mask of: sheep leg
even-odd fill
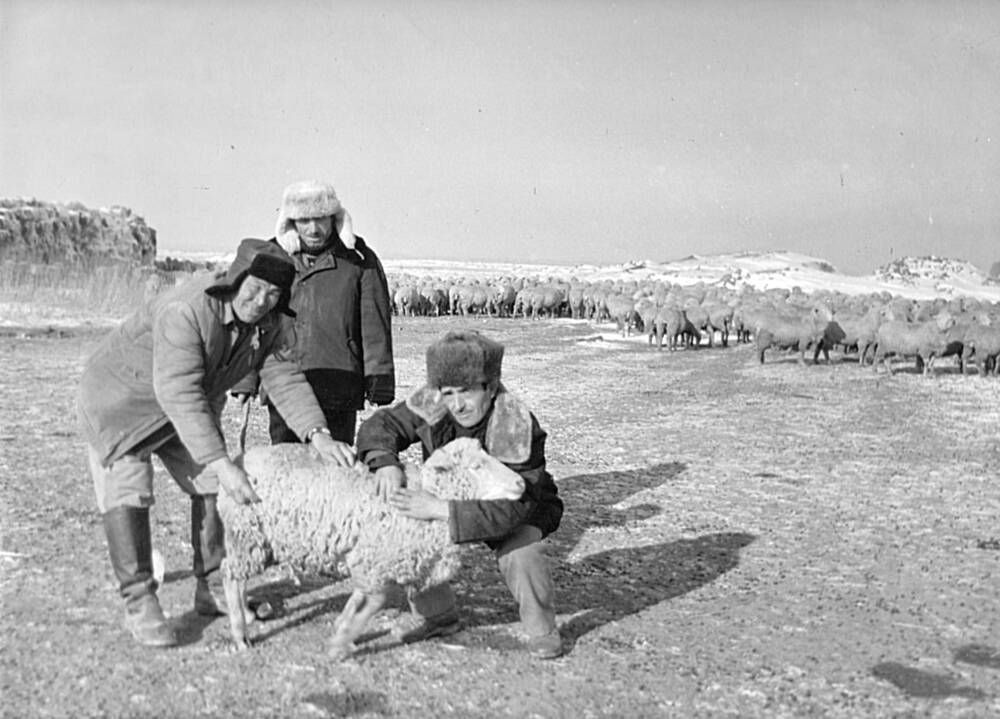
[[[961,365],[961,373],[963,376],[968,374],[972,365],[972,351],[967,347],[965,347],[960,357]]]
[[[346,631],[345,627],[349,625],[350,621],[357,613],[365,601],[366,595],[359,590],[354,590],[350,596],[343,609],[338,616],[334,623],[335,637]]]
[[[228,572],[223,572],[223,583],[227,606],[232,639],[236,649],[241,651],[249,648],[250,642],[247,636],[248,615],[249,611],[246,600],[246,579],[238,579],[231,576]]]
[[[354,590],[341,613],[335,622],[335,632],[330,642],[328,653],[334,660],[343,660],[350,656],[356,648],[354,642],[361,634],[368,621],[381,609],[385,602],[386,596],[385,592],[366,593],[360,590]]]

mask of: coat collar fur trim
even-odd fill
[[[295,229],[294,220],[287,218],[281,210],[276,225],[276,238],[279,245],[290,255],[301,251],[301,242]],[[356,242],[350,215],[342,207],[334,217],[334,229],[341,241],[348,250],[354,250]]]
[[[530,411],[522,401],[508,391],[501,382],[487,424],[485,448],[488,453],[502,462],[509,464],[521,464],[530,458],[532,438],[532,424]],[[439,390],[425,385],[406,398],[406,406],[429,425],[434,426],[446,418],[448,413],[441,394]]]

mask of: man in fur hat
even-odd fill
[[[307,381],[295,363],[287,358],[288,327],[283,318],[295,317],[288,304],[295,268],[287,254],[275,243],[249,238],[242,242],[227,272],[196,278],[150,300],[104,339],[85,365],[79,390],[78,413],[113,567],[125,605],[125,624],[139,643],[149,646],[172,646],[178,641],[160,606],[152,571],[150,509],[154,502],[152,455],[156,454],[177,484],[191,497],[191,536],[194,574],[197,579],[194,606],[199,614],[214,615],[226,613],[219,568],[224,554],[224,532],[215,506],[219,485],[241,503],[259,501],[240,464],[231,460],[221,428],[221,414],[229,389],[252,370],[259,370],[275,402],[298,433],[312,438],[318,451],[338,464],[351,465],[355,459],[350,446],[334,441]]]
[[[297,182],[285,188],[277,223],[275,241],[292,256],[296,270],[290,304],[298,315],[295,322],[296,356],[320,404],[333,438],[352,445],[354,441],[358,410],[363,408],[366,400],[377,405],[389,404],[394,400],[395,382],[391,327],[391,303],[385,274],[379,259],[362,238],[353,234],[351,219],[330,184],[316,181]],[[270,418],[269,434],[273,443],[301,441],[275,405],[265,398]],[[245,398],[257,391],[253,376],[233,390]]]
[[[533,413],[500,382],[504,346],[473,331],[455,331],[434,342],[427,350],[427,384],[401,403],[376,412],[361,425],[358,435],[358,457],[374,471],[377,493],[405,515],[416,519],[449,521],[451,536],[456,543],[483,541],[493,549],[500,570],[519,607],[521,624],[528,637],[527,648],[533,656],[548,659],[558,657],[563,651],[554,611],[554,587],[541,539],[557,529],[564,509],[553,479],[546,469],[545,435]],[[436,449],[458,437],[477,437],[487,452],[524,477],[526,490],[519,501],[447,501],[425,491],[405,488],[399,452],[420,441],[425,459]],[[408,597],[412,611],[393,630],[404,643],[455,633],[460,627],[451,586],[444,584]]]

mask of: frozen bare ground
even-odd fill
[[[516,611],[486,549],[471,545],[457,588],[466,629],[453,638],[408,646],[395,645],[386,632],[401,603],[378,617],[355,661],[332,663],[323,652],[348,586],[315,576],[298,585],[282,575],[264,577],[251,591],[279,606],[279,617],[260,626],[257,644],[248,654],[230,652],[226,620],[208,620],[193,614],[187,501],[164,473],[158,472],[154,538],[168,562],[162,601],[184,640],[180,648],[157,651],[135,647],[120,625],[120,609],[73,415],[73,397],[80,365],[101,334],[92,328],[1,334],[0,397],[0,583],[0,716],[519,717],[983,717],[1000,715],[1000,381],[959,373],[945,361],[934,379],[904,370],[891,378],[836,355],[831,366],[804,366],[778,354],[761,366],[747,346],[660,353],[639,342],[617,342],[608,327],[568,321],[467,320],[506,343],[505,381],[532,406],[549,433],[548,456],[568,508],[562,528],[549,540],[568,655],[554,662],[534,663],[520,652]],[[423,350],[432,338],[463,320],[402,317],[395,325],[401,396],[421,382]],[[250,442],[264,442],[262,412],[255,413]],[[226,426],[235,441],[236,412]]]

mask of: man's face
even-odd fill
[[[233,310],[239,320],[247,324],[255,324],[264,318],[270,311],[276,307],[282,296],[281,288],[253,275],[247,275],[244,279],[232,301]]]
[[[334,220],[331,216],[313,218],[297,219],[293,221],[297,233],[302,243],[306,249],[317,250],[321,249],[326,245],[332,234]]]
[[[447,409],[458,424],[467,428],[477,425],[485,416],[492,406],[494,394],[486,385],[481,384],[470,387],[442,386],[440,390]]]

